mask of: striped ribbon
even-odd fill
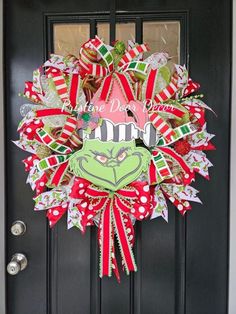
[[[149,64],[145,62],[138,61],[134,61],[132,62],[131,62],[123,66],[122,70],[125,72],[128,71],[132,71],[143,74],[146,73],[149,66]]]
[[[77,121],[78,120],[74,117],[68,117],[64,125],[60,135],[58,139],[55,141],[59,144],[65,144],[71,136],[76,129]]]
[[[87,74],[89,74],[95,77],[104,77],[108,74],[108,70],[103,66],[98,64],[95,64],[91,63],[86,65],[86,69],[84,66],[82,69],[81,76],[83,77]]]
[[[115,69],[114,68],[113,57],[111,53],[107,48],[106,46],[97,35],[95,38],[96,39],[91,40],[91,44],[94,48],[97,51],[104,61],[110,73],[111,72]]]
[[[150,113],[149,114],[149,118],[155,128],[160,132],[167,142],[171,142],[173,137],[175,136],[175,132],[167,123],[158,113],[154,112]]]
[[[68,90],[65,79],[61,71],[58,69],[50,67],[51,68],[48,68],[46,72],[48,76],[48,77],[52,78],[53,81],[58,94],[63,103],[69,102],[69,97]]]
[[[66,121],[62,130],[60,133],[59,138],[55,140],[54,138],[50,143],[52,144],[49,145],[54,145],[52,142],[56,142],[60,145],[65,143],[69,140],[70,143],[75,147],[76,147],[80,146],[82,142],[81,141],[78,135],[73,132],[76,130],[77,121],[76,117],[70,116],[66,119]],[[36,117],[44,117],[54,115],[71,115],[71,114],[65,111],[61,111],[61,109],[55,108],[51,109],[36,110]]]
[[[79,75],[77,74],[71,74],[70,77],[70,82],[69,87],[70,85],[69,92],[69,97],[71,105],[73,109],[75,108],[77,104],[79,104],[80,89],[81,83],[81,79]]]
[[[158,103],[166,101],[173,97],[178,90],[179,89],[177,84],[178,82],[178,77],[176,73],[172,76],[171,81],[167,87],[166,87],[160,92],[154,96],[154,100]]]
[[[149,118],[153,125],[163,136],[168,142],[172,140],[172,138],[175,134],[175,133],[171,126],[169,126],[165,120],[160,116],[158,112],[153,112],[151,107],[150,106],[150,102],[155,98],[154,93],[155,95],[155,88],[157,79],[158,69],[151,69],[149,73],[147,78],[147,82],[144,89],[144,96],[147,101],[147,107],[150,111],[149,112]]]
[[[53,168],[60,165],[64,163],[68,160],[71,155],[70,154],[68,155],[53,155],[45,158],[39,161],[36,166],[37,166],[38,171],[45,171],[45,170]]]
[[[166,147],[158,147],[158,150],[162,152],[163,154],[168,156],[173,160],[178,163],[178,164],[183,171],[184,173],[183,181],[184,185],[190,184],[192,181],[194,177],[194,174],[186,162],[183,157],[176,153],[172,148]]]
[[[156,184],[161,182],[166,179],[169,179],[173,177],[173,175],[169,167],[165,156],[166,156],[170,157],[173,161],[177,162],[180,167],[184,173],[183,181],[184,185],[187,185],[191,183],[194,177],[194,174],[184,159],[171,148],[163,147],[159,147],[152,151],[152,159],[149,168],[149,181],[150,185]]]
[[[172,141],[166,141],[166,139],[162,137],[158,142],[157,145],[158,147],[163,146],[169,145],[184,137],[194,133],[197,131],[197,127],[193,124],[190,122],[187,123],[178,127],[174,129],[175,133],[175,134],[172,139]]]
[[[99,64],[95,64],[89,63],[91,64],[87,64],[86,68],[83,68],[81,73],[83,73],[80,75],[84,76],[87,74],[91,75],[95,77],[104,77],[111,71],[107,71],[109,70],[103,66]],[[118,68],[117,71],[120,72],[126,72],[131,71],[143,74],[145,75],[149,66],[149,64],[145,62],[135,61],[129,63],[124,65],[122,68]]]
[[[82,142],[79,136],[75,133],[74,134],[73,133],[69,139],[70,142],[75,148],[81,146]]]
[[[45,129],[40,129],[36,131],[38,132],[37,133],[43,143],[49,147],[49,148],[58,153],[63,154],[68,154],[72,152],[72,149],[62,144],[57,143],[57,141],[52,137],[51,137]]]
[[[82,77],[86,74],[87,71],[89,71],[88,62],[92,62],[89,59],[87,60],[83,58],[83,52],[84,48],[81,48],[80,53],[80,57],[78,62],[80,66],[80,73]]]
[[[82,67],[84,66],[85,67],[91,62],[95,62],[97,61],[97,57],[95,52],[90,49],[86,49],[86,46],[92,41],[90,40],[84,44],[83,45],[80,50],[80,57],[79,62]]]
[[[149,166],[149,184],[152,185],[158,184],[164,180],[173,177],[173,175],[164,156],[160,151],[157,150],[152,152],[152,157],[151,162]]]
[[[137,45],[137,46],[131,49],[127,52],[124,55],[119,62],[118,65],[120,67],[124,66],[127,63],[131,61],[135,58],[142,53],[147,52],[149,49],[147,45],[145,44],[140,44],[142,45]]]
[[[161,105],[156,105],[153,109],[153,111],[157,112],[162,114],[162,116],[167,116],[169,118],[182,118],[184,116],[185,112],[185,111],[180,109],[180,108],[173,106],[175,105],[167,104],[159,104]]]
[[[86,66],[82,65],[82,76],[89,75],[89,74],[96,77],[103,77],[104,79],[103,83],[101,87],[101,91],[100,100],[108,101],[109,97],[112,87],[112,82],[114,77],[118,81],[124,95],[127,101],[135,99],[134,92],[133,88],[129,81],[129,73],[125,74],[124,72],[130,72],[130,71],[139,73],[146,74],[149,64],[145,62],[135,61],[131,61],[141,53],[147,51],[148,47],[144,44],[135,47],[127,52],[122,58],[119,63],[116,71],[114,73],[114,61],[113,57],[111,53],[105,44],[97,36],[92,40],[90,42],[91,46],[93,47],[103,60],[106,64],[106,68],[100,65],[93,63],[91,58],[82,56],[83,62],[87,63]],[[106,76],[109,72],[110,76]]]
[[[152,153],[152,159],[154,163],[156,171],[159,177],[159,179],[157,183],[166,179],[169,178],[173,177],[173,175],[164,156],[160,151],[156,150],[155,149]]]

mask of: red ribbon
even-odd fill
[[[93,219],[99,215],[99,226],[98,235],[100,250],[100,277],[107,276],[111,276],[113,270],[119,281],[119,272],[118,272],[114,246],[114,236],[115,234],[119,245],[123,265],[128,275],[130,271],[137,271],[132,249],[134,242],[134,230],[132,224],[131,215],[138,220],[142,220],[146,218],[151,214],[152,204],[152,198],[149,190],[149,186],[147,182],[134,182],[123,188],[114,192],[99,188],[83,178],[76,178],[71,191],[70,197],[81,200],[77,207],[81,214],[81,222],[83,234],[86,230],[86,226],[94,224]]]
[[[27,139],[32,140],[37,139],[37,140],[39,139],[37,135],[37,131],[39,128],[43,128],[44,124],[42,121],[34,118],[30,120],[27,120],[22,124],[18,130],[19,133],[25,135]]]
[[[47,117],[47,116],[62,115],[67,115],[65,116],[71,115],[71,113],[60,108],[50,108],[48,109],[40,109],[35,111],[37,119],[38,118]]]
[[[142,53],[149,50],[146,44],[139,45],[128,51],[124,54],[120,61],[116,71],[114,61],[109,51],[103,53],[102,50],[106,51],[108,49],[106,47],[99,37],[96,36],[95,39],[92,39],[85,44],[82,48],[80,54],[81,54],[80,63],[80,74],[83,78],[87,75],[91,75],[94,77],[98,77],[103,79],[103,83],[101,87],[101,93],[99,99],[108,102],[110,94],[114,80],[114,78],[118,82],[127,103],[135,99],[134,91],[132,86],[129,80],[131,80],[131,75],[128,73],[121,73],[121,69],[123,71],[125,70],[124,66],[127,67],[130,62],[136,57]],[[100,55],[105,63],[105,66],[95,63],[97,60],[92,53],[92,56],[88,50],[92,50]],[[86,44],[90,46],[86,52]],[[107,55],[110,55],[111,60],[108,60]]]
[[[40,160],[38,156],[34,154],[31,155],[25,159],[21,161],[24,163],[25,167],[25,171],[27,172],[29,171],[34,167],[35,163],[39,161]]]
[[[72,107],[75,108],[77,104],[77,94],[79,89],[80,79],[79,75],[77,74],[72,74],[71,81],[70,92],[69,96]]]
[[[41,105],[42,101],[41,98],[40,98],[38,93],[34,90],[33,82],[28,81],[26,82],[25,83],[24,96],[29,99],[33,102],[40,103]]]
[[[186,185],[191,184],[194,178],[194,172],[191,170],[186,162],[183,157],[176,153],[172,148],[166,147],[158,147],[158,151],[159,150],[166,155],[169,156],[179,164],[184,173],[183,178],[183,184]]]
[[[102,85],[101,88],[100,100],[103,100],[107,102],[109,99],[111,91],[114,82],[114,78],[118,83],[121,88],[121,90],[127,102],[128,103],[133,100],[135,100],[135,97],[134,92],[127,76],[127,74],[121,73],[117,72],[112,73],[105,77]]]

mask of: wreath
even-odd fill
[[[27,182],[35,192],[35,211],[45,211],[51,228],[67,213],[67,228],[77,227],[83,234],[88,226],[96,225],[98,229],[98,240],[100,251],[100,277],[111,276],[113,270],[119,282],[120,278],[115,249],[115,238],[118,243],[122,264],[127,273],[138,270],[133,253],[134,239],[134,224],[136,220],[151,219],[161,217],[168,221],[167,200],[171,202],[183,216],[191,207],[190,202],[201,202],[197,195],[198,191],[190,185],[195,179],[196,172],[209,180],[208,168],[212,166],[204,151],[216,149],[211,141],[214,135],[208,133],[206,127],[205,110],[210,109],[202,100],[203,95],[196,93],[200,86],[189,77],[186,67],[173,63],[167,53],[154,53],[145,59],[145,54],[149,49],[146,44],[139,44],[129,41],[127,48],[122,41],[116,41],[113,46],[107,45],[100,38],[94,37],[82,45],[78,58],[72,55],[65,57],[53,54],[42,66],[33,72],[33,81],[25,83],[24,97],[32,103],[21,105],[20,111],[23,118],[18,127],[19,139],[13,143],[31,155],[22,161],[28,174]]]

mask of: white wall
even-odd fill
[[[4,232],[4,210],[5,212],[4,203],[4,132],[3,123],[4,119],[3,110],[3,65],[2,61],[3,53],[2,49],[3,45],[2,46],[3,36],[3,23],[2,19],[3,15],[2,8],[2,0],[0,0],[0,313],[5,314],[5,256],[4,251],[5,253]]]
[[[229,286],[229,314],[236,314],[236,201],[235,197],[236,189],[236,0],[233,0],[233,62],[232,75],[233,73],[232,82],[232,104],[231,127],[231,187],[230,208],[230,263]]]

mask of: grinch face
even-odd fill
[[[139,147],[137,148],[134,141],[115,143],[111,141],[107,142],[102,142],[95,139],[85,141],[82,149],[73,155],[70,160],[70,167],[75,175],[86,179],[98,186],[100,186],[110,190],[115,191],[136,180],[141,174],[143,172],[147,170],[151,156],[147,149]]]

